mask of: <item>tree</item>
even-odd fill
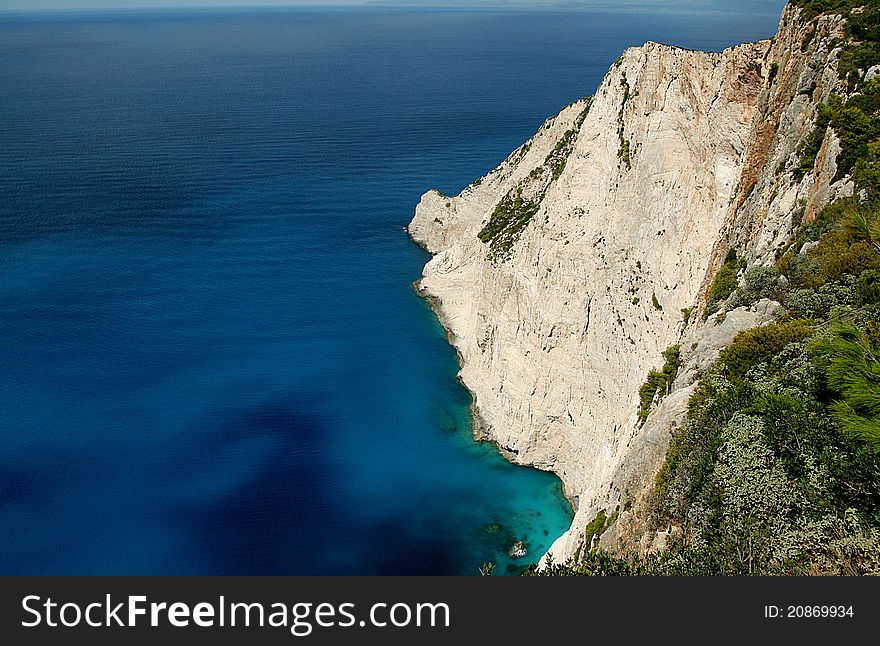
[[[880,348],[859,329],[851,325],[838,324],[829,334],[814,344],[813,349],[823,370],[827,385],[837,398],[831,406],[833,416],[843,429],[867,443],[875,451],[880,451],[880,359]]]
[[[491,562],[485,562],[478,568],[480,576],[491,576],[493,572],[496,567],[496,564]]]

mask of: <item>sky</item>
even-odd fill
[[[0,10],[59,10],[92,8],[121,9],[154,7],[241,6],[332,5],[379,4],[394,4],[420,6],[495,6],[536,7],[552,5],[562,6],[573,5],[585,7],[655,11],[718,11],[779,13],[787,0],[175,0],[0,0]]]

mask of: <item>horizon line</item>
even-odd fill
[[[596,6],[573,2],[513,2],[502,0],[488,0],[476,3],[429,3],[386,0],[364,0],[360,2],[344,2],[325,4],[306,2],[294,2],[287,4],[241,4],[145,5],[122,7],[90,6],[76,7],[44,7],[0,8],[0,14],[38,14],[164,12],[237,11],[252,11],[310,9],[328,10],[362,8],[367,9],[426,9],[473,10],[500,9],[516,11],[584,11],[613,13],[731,15],[779,15],[779,11],[771,10],[760,12],[720,8],[698,9],[683,7],[651,7],[626,5],[615,7],[608,3]]]

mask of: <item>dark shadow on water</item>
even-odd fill
[[[301,574],[326,572],[328,564],[318,561],[315,547],[320,544],[320,528],[337,526],[341,502],[332,499],[334,489],[327,486],[328,479],[335,478],[333,465],[326,460],[323,445],[329,436],[328,426],[322,419],[293,404],[277,401],[256,406],[210,433],[217,451],[242,436],[269,438],[272,448],[267,458],[261,461],[257,473],[240,484],[233,493],[218,500],[203,500],[172,511],[176,522],[188,525],[197,552],[211,555],[206,574]],[[197,462],[211,462],[209,453],[201,456]]]

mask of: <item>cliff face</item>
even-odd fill
[[[473,393],[477,437],[495,441],[512,461],[557,472],[577,510],[572,527],[550,550],[558,562],[576,553],[584,528],[601,511],[621,507],[619,526],[602,541],[631,542],[640,534],[630,507],[642,505],[668,445],[670,432],[683,418],[694,380],[738,331],[770,320],[776,304],[768,302],[683,325],[682,309],[702,306],[709,283],[731,245],[754,262],[769,262],[791,234],[794,213],[807,218],[834,196],[851,189],[844,181],[833,187],[835,142],[829,134],[813,172],[795,180],[799,144],[812,129],[817,106],[837,85],[832,44],[841,37],[839,19],[827,16],[805,25],[794,8],[787,8],[775,39],[714,53],[692,52],[655,43],[627,50],[591,98],[569,105],[497,168],[453,198],[431,191],[424,195],[409,227],[410,235],[434,255],[417,286],[431,300],[461,358],[461,381]],[[638,392],[649,370],[662,366],[661,351],[680,342],[684,364],[672,391],[641,425]]]

